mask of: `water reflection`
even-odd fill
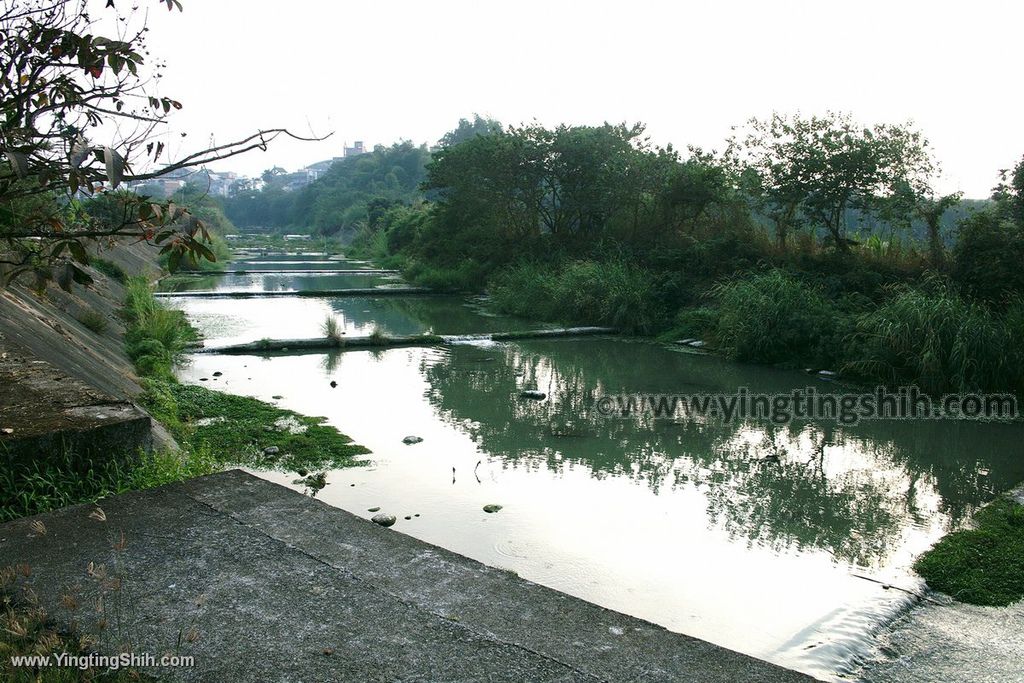
[[[776,425],[764,422],[736,423],[605,418],[593,406],[601,394],[621,392],[711,391],[734,392],[740,385],[784,392],[807,384],[800,376],[763,368],[738,366],[643,344],[591,339],[587,340],[532,342],[488,349],[465,346],[453,348],[448,362],[423,367],[430,386],[428,397],[443,419],[466,428],[483,451],[498,456],[510,466],[541,464],[555,473],[572,464],[584,465],[595,477],[624,476],[644,483],[656,494],[685,485],[698,487],[706,497],[709,523],[721,526],[734,538],[780,550],[819,549],[848,564],[876,569],[892,561],[909,527],[925,528],[938,519],[943,527],[959,523],[982,502],[1024,478],[1024,462],[1019,456],[1019,426],[944,422],[867,422],[845,428],[829,422]],[[517,398],[524,388],[539,388],[550,397],[541,403]]]

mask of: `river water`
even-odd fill
[[[592,602],[825,679],[844,679],[871,645],[874,632],[910,603],[922,586],[910,569],[913,559],[947,531],[962,524],[979,505],[1024,479],[1024,428],[1018,425],[954,422],[770,423],[605,418],[594,407],[598,396],[618,393],[779,392],[810,386],[827,391],[826,382],[802,373],[738,364],[651,342],[607,336],[264,357],[196,354],[180,372],[181,380],[254,397],[306,414],[319,415],[372,451],[366,466],[332,471],[319,499],[367,518],[375,506],[398,517],[397,530]],[[270,338],[318,337],[325,314],[334,314],[348,334],[429,332],[454,335],[542,327],[534,322],[490,315],[475,302],[455,297],[184,299],[167,300],[185,311],[212,345]],[[393,285],[375,275],[354,275],[353,286],[300,270],[349,269],[363,265],[334,259],[277,255],[232,264],[233,269],[291,269],[296,273],[213,277],[207,288],[276,286],[292,290]],[[260,476],[296,489],[294,473],[256,472]],[[523,388],[547,392],[544,402],[521,399]],[[487,503],[504,506],[494,515],[481,510]],[[412,434],[424,440],[408,446],[401,439]]]

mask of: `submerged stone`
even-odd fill
[[[375,506],[375,507],[368,508],[368,512],[376,512],[380,511],[381,508],[379,506]]]
[[[407,445],[417,444],[423,441],[422,437],[414,436],[410,435],[403,438],[403,443]]]
[[[503,506],[498,504],[488,504],[483,506],[483,510],[487,513],[493,513],[497,512],[503,508]]]
[[[534,390],[525,390],[520,393],[520,397],[523,398],[538,400],[542,400],[546,398],[546,393],[540,391]]]

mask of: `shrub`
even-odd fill
[[[87,309],[78,316],[78,321],[85,327],[96,334],[101,334],[106,331],[108,324],[107,319],[101,314],[91,309]]]
[[[582,260],[554,266],[525,263],[514,266],[499,273],[491,282],[490,291],[498,308],[506,312],[525,317],[575,324],[596,324],[612,326],[624,332],[649,333],[663,327],[666,319],[666,305],[658,294],[658,284],[652,272],[621,261],[611,260],[602,261]]]
[[[128,277],[123,268],[112,261],[100,258],[95,258],[91,260],[91,264],[97,271],[118,282],[125,283]]]
[[[841,313],[826,300],[818,289],[805,284],[790,274],[776,269],[737,277],[716,285],[713,292],[718,301],[719,313],[713,341],[731,358],[737,360],[770,363],[786,361],[820,361],[828,356],[824,341],[834,338]]]
[[[1001,219],[995,211],[973,214],[961,223],[958,240],[953,251],[952,277],[966,293],[988,302],[1003,302],[1009,293],[1024,293],[1024,270],[1020,267],[1024,259],[1024,228]]]
[[[706,339],[714,334],[718,324],[719,312],[716,308],[704,307],[682,310],[676,315],[673,327],[665,336],[666,339],[675,340],[687,338]]]
[[[402,274],[410,281],[417,285],[426,287],[440,291],[478,291],[483,287],[486,279],[487,269],[472,259],[467,259],[455,266],[433,265],[428,265],[420,261],[409,261]]]

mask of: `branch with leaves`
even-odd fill
[[[202,149],[173,161],[163,160],[165,146],[156,133],[173,112],[182,108],[180,101],[153,92],[163,66],[157,63],[147,73],[145,28],[138,5],[123,14],[108,0],[105,10],[119,34],[113,37],[98,34],[106,25],[90,16],[87,5],[73,0],[0,0],[0,165],[0,285],[30,270],[43,287],[49,277],[64,287],[88,282],[88,274],[79,267],[88,263],[87,242],[127,238],[159,245],[173,269],[182,261],[216,260],[205,243],[211,238],[205,225],[184,207],[118,189],[127,183],[148,180],[262,148],[281,135],[301,140],[320,140],[298,136],[284,129],[261,130],[233,142]],[[80,199],[107,196],[122,207],[101,221],[79,209]],[[158,0],[170,10],[182,10],[178,0]],[[115,138],[106,144],[94,141],[99,135]]]

